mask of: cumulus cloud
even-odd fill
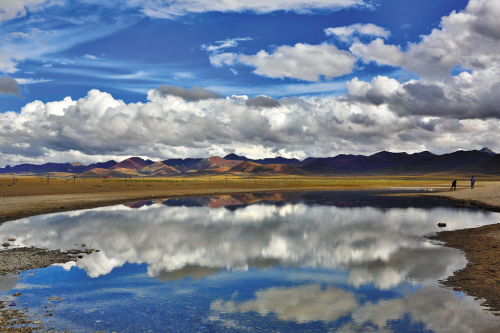
[[[339,27],[333,28],[329,28],[325,29],[325,34],[328,36],[335,36],[345,43],[351,40],[353,36],[358,35],[362,35],[369,36],[386,38],[390,35],[390,31],[370,23],[368,24],[355,24],[348,26]]]
[[[237,62],[243,64],[250,66],[255,67],[254,73],[258,75],[274,78],[293,78],[308,81],[318,81],[323,77],[329,79],[351,73],[356,61],[355,57],[348,51],[340,50],[333,45],[327,44],[313,45],[298,43],[293,46],[279,46],[270,54],[263,50],[254,55],[249,55],[229,53],[218,54],[210,57],[211,63],[215,66],[229,65],[231,66]]]
[[[0,94],[4,94],[16,96],[20,98],[23,98],[21,94],[21,90],[16,80],[8,76],[2,76],[4,77],[0,77]]]
[[[489,109],[499,94],[480,91],[479,87],[464,84],[464,93],[478,90],[477,98],[488,95],[491,100],[483,99],[480,104],[485,108],[479,109],[473,104],[449,94],[444,87],[444,97],[437,88],[423,89],[414,82],[401,84],[395,80],[381,77],[371,82],[352,80],[349,84],[349,94],[341,98],[307,99],[291,97],[274,100],[268,97],[230,96],[222,99],[207,89],[189,89],[167,86],[149,91],[147,103],[125,103],[104,92],[92,90],[83,98],[75,100],[68,97],[60,101],[48,102],[34,101],[23,107],[20,113],[8,112],[0,114],[0,160],[3,165],[27,162],[72,161],[79,156],[86,160],[93,160],[141,155],[151,158],[189,157],[226,154],[230,151],[257,158],[282,153],[289,157],[331,156],[337,153],[353,152],[366,154],[389,149],[400,151],[416,151],[429,150],[437,153],[448,152],[458,149],[474,149],[487,146],[494,150],[500,150],[500,121],[498,116],[478,118],[474,113],[493,116],[496,109]],[[423,102],[410,103],[426,95],[432,96],[433,104]],[[450,105],[456,107],[455,114],[462,115],[458,120],[448,115]],[[468,73],[460,79],[466,81]]]
[[[246,105],[252,107],[264,107],[264,108],[268,107],[272,108],[275,107],[279,107],[280,105],[279,101],[273,98],[265,96],[257,96],[252,98],[248,98],[245,102]]]
[[[440,81],[421,81],[412,80],[405,83],[401,83],[393,79],[380,76],[373,79],[370,83],[361,81],[356,78],[347,83],[349,94],[344,97],[348,100],[380,106],[384,105],[400,116],[430,116],[449,119],[500,119],[500,113],[500,81],[493,72],[483,71],[476,71],[472,73],[464,72],[444,82]]]
[[[442,18],[439,29],[434,29],[431,34],[424,36],[419,43],[410,43],[405,50],[399,46],[385,44],[383,40],[379,38],[366,45],[357,40],[349,49],[365,62],[374,62],[381,65],[388,65],[404,68],[424,77],[435,78],[448,77],[451,70],[458,66],[469,69],[476,70],[493,69],[497,71],[500,67],[500,28],[498,24],[498,17],[500,17],[500,4],[495,0],[471,0],[465,9],[460,12],[453,12],[449,15]]]
[[[199,86],[195,86],[192,88],[188,89],[178,86],[172,86],[164,84],[157,89],[162,96],[170,96],[168,95],[180,97],[188,101],[198,101],[207,99],[211,99],[220,98],[220,95],[210,90],[205,89]]]

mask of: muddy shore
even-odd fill
[[[48,267],[57,263],[65,263],[71,261],[76,261],[84,255],[89,255],[95,251],[94,249],[76,249],[65,251],[44,249],[32,247],[20,248],[7,248],[0,251],[0,276],[6,276],[15,279],[15,275],[28,270]],[[0,331],[8,333],[13,332],[39,332],[43,331],[42,320],[35,320],[29,317],[28,310],[17,303],[16,299],[21,293],[11,295],[11,301],[6,301],[0,300]]]
[[[451,231],[443,231],[427,238],[444,242],[445,246],[458,249],[464,253],[468,262],[465,268],[456,272],[445,280],[440,282],[444,285],[454,290],[463,292],[478,299],[482,304],[497,315],[500,315],[500,223],[476,228]],[[433,194],[418,194],[422,196],[442,199],[444,198],[459,204],[475,207],[494,212],[500,212],[500,184],[496,182],[482,183],[474,189],[469,188],[456,191],[449,191]]]

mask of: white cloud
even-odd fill
[[[205,45],[205,44],[201,46],[202,49],[208,52],[215,53],[219,52],[221,50],[228,48],[233,48],[237,46],[239,42],[244,41],[250,41],[253,39],[249,37],[244,37],[246,38],[238,38],[228,39],[220,41],[216,41],[214,45]]]
[[[18,84],[32,84],[48,82],[54,81],[51,79],[42,79],[24,78],[15,78]]]
[[[457,86],[462,85],[463,94],[478,93],[477,98],[484,97],[482,108],[468,108],[475,105],[439,93],[440,86],[426,86],[412,82],[403,84],[388,78],[378,78],[370,83],[354,80],[349,83],[349,95],[337,98],[305,99],[294,97],[278,99],[273,108],[247,105],[248,96],[233,96],[222,98],[204,89],[167,89],[165,95],[156,89],[149,91],[147,103],[125,103],[104,92],[92,89],[85,98],[73,100],[69,97],[61,101],[45,103],[38,101],[28,103],[19,113],[7,112],[0,114],[0,165],[31,160],[60,161],[68,158],[70,152],[77,152],[89,160],[88,156],[134,156],[138,154],[155,158],[206,156],[214,152],[251,152],[256,157],[286,151],[297,156],[327,156],[348,152],[365,154],[383,150],[415,152],[425,150],[441,153],[463,148],[474,149],[487,146],[494,150],[500,150],[500,121],[488,107],[499,94],[481,95],[480,87],[469,87],[470,74],[460,76]],[[14,147],[15,143],[28,143],[28,148]],[[461,120],[454,119],[445,112],[454,112]],[[434,100],[436,108],[427,108]],[[410,103],[420,99],[427,102]]]
[[[64,28],[54,29],[52,23],[43,22],[37,25],[37,28],[31,28],[34,23],[26,19],[13,25],[18,31],[9,34],[8,38],[0,39],[0,72],[12,73],[16,72],[18,63],[25,60],[34,60],[42,62],[47,62],[43,67],[50,67],[54,61],[63,64],[72,63],[66,59],[57,59],[52,55],[87,41],[100,38],[123,28],[134,23],[137,18],[133,17],[125,21],[123,17],[117,16],[114,21],[101,24],[96,24],[95,17],[87,17],[81,18],[82,24],[74,25],[75,24],[68,25]],[[85,55],[81,59],[96,60],[93,55]]]
[[[12,19],[21,17],[26,16],[28,11],[33,12],[38,11],[51,6],[57,5],[62,3],[62,1],[54,0],[2,0],[0,3],[0,22]]]
[[[253,12],[259,14],[270,13],[276,11],[290,11],[298,13],[309,13],[318,10],[323,10],[334,11],[354,7],[369,7],[368,3],[362,0],[290,0],[286,1],[278,0],[255,0],[251,1],[241,0],[156,0],[144,1],[139,0],[135,1],[131,1],[127,4],[140,8],[149,17],[171,19],[188,13],[217,12]]]
[[[86,59],[93,60],[97,60],[98,58],[96,56],[88,54],[85,54],[83,57]]]
[[[354,293],[346,291],[330,286],[324,289],[318,284],[314,284],[288,288],[278,288],[276,287],[258,291],[255,295],[255,300],[251,300],[237,304],[233,301],[216,300],[210,305],[210,310],[216,314],[242,312],[240,313],[252,312],[256,312],[263,316],[273,313],[281,320],[292,321],[301,324],[313,321],[319,321],[328,322],[336,320],[343,316],[350,315],[359,306]]]
[[[333,45],[328,44],[312,45],[299,43],[293,46],[279,46],[271,55],[263,50],[259,51],[256,55],[250,55],[227,53],[212,55],[209,59],[214,66],[228,65],[233,66],[236,62],[250,66],[255,67],[254,73],[256,74],[273,78],[293,78],[308,81],[318,81],[323,77],[329,79],[351,73],[355,64],[356,60],[350,52],[340,50]]]
[[[448,77],[451,70],[458,66],[469,69],[481,71],[486,70],[498,70],[500,66],[500,26],[497,21],[500,16],[500,3],[495,0],[471,0],[465,9],[460,12],[453,12],[448,16],[443,17],[439,29],[434,29],[430,35],[423,36],[420,43],[410,43],[405,50],[398,46],[385,44],[382,39],[378,39],[368,44],[363,44],[357,40],[350,48],[352,52],[366,62],[375,62],[381,65],[389,65],[404,68],[424,77],[433,78],[441,78]]]
[[[13,53],[5,51],[4,51],[0,49],[0,72],[8,73],[12,73],[17,72],[17,70],[16,66],[18,62],[24,60],[24,56],[22,54],[18,53]]]
[[[386,38],[390,35],[390,31],[378,26],[371,24],[352,24],[354,25],[333,28],[329,28],[325,29],[325,34],[328,36],[336,36],[342,41],[347,42],[351,40],[354,35],[364,35],[369,36]]]

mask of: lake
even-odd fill
[[[466,266],[465,256],[460,252],[429,241],[422,237],[439,231],[438,223],[446,223],[446,230],[462,229],[500,222],[500,214],[455,205],[449,202],[415,197],[376,196],[398,191],[370,190],[249,194],[147,201],[94,209],[37,216],[0,225],[0,236],[17,238],[16,245],[54,249],[90,248],[99,250],[76,261],[0,278],[1,299],[13,300],[12,293],[23,293],[15,298],[20,307],[28,307],[33,320],[41,319],[45,327],[58,331],[87,332],[303,332],[500,332],[499,318],[488,312],[470,297],[443,287],[437,281]]]

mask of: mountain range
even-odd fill
[[[234,154],[230,154],[222,158],[217,156],[206,158],[169,159],[161,161],[144,160],[138,157],[132,157],[120,162],[110,161],[86,165],[78,162],[70,163],[47,163],[42,165],[24,164],[0,168],[0,174],[12,173],[37,174],[42,173],[59,172],[77,174],[83,177],[112,177],[117,178],[142,176],[152,177],[193,176],[229,174],[268,175],[278,174],[299,175],[323,175],[336,176],[359,175],[398,175],[403,174],[420,175],[444,172],[455,173],[500,175],[500,155],[487,148],[479,150],[466,151],[460,150],[452,153],[437,155],[427,151],[411,154],[403,152],[398,153],[383,151],[368,156],[362,155],[350,155],[342,154],[332,157],[325,157],[319,158],[309,157],[302,161],[280,157],[261,159],[252,159]]]

